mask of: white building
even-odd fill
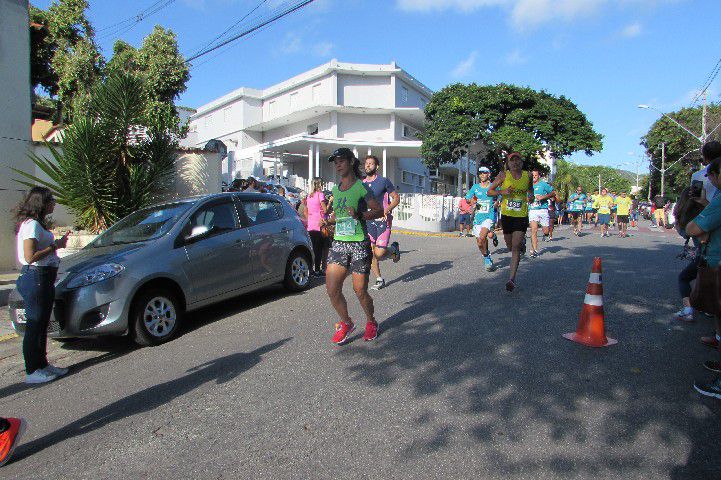
[[[190,122],[190,133],[183,143],[189,146],[202,146],[212,140],[220,140],[226,145],[228,153],[223,172],[225,181],[252,175],[266,178],[277,175],[287,178],[289,183],[306,188],[308,179],[318,176],[329,182],[337,182],[334,168],[326,159],[334,149],[343,146],[353,149],[360,159],[371,153],[381,160],[382,175],[391,179],[401,192],[453,192],[458,178],[458,168],[446,164],[432,176],[419,158],[420,140],[415,136],[423,128],[424,108],[432,94],[431,90],[394,63],[386,64],[361,64],[343,63],[333,60],[328,63],[263,90],[242,87],[198,108]]]
[[[0,177],[0,209],[3,213],[0,217],[0,271],[13,269],[16,265],[16,259],[14,231],[15,222],[10,210],[18,204],[22,198],[25,188],[13,180],[20,177],[6,167],[10,166],[29,173],[34,167],[28,156],[31,139],[31,104],[29,23],[28,4],[27,0],[1,0],[0,5],[0,15],[3,27],[0,31],[0,84],[3,90],[0,100],[0,154],[2,173]]]

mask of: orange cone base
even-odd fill
[[[583,337],[579,335],[575,332],[564,334],[562,336],[567,339],[587,346],[594,347],[604,347],[613,345],[618,343],[616,340],[606,336],[606,343],[594,341],[590,338]]]

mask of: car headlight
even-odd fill
[[[94,267],[76,274],[67,284],[67,288],[77,288],[89,285],[117,276],[120,272],[124,270],[124,266],[113,263],[109,263]]]

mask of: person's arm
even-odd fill
[[[473,185],[469,190],[464,198],[468,201],[470,201],[475,194],[475,185]]]
[[[486,195],[495,197],[501,195],[507,195],[510,193],[510,189],[501,190],[497,188],[502,184],[505,179],[505,173],[501,172],[491,184]]]
[[[25,261],[29,264],[32,264],[45,258],[61,248],[66,248],[69,232],[66,232],[60,239],[56,239],[51,245],[41,250],[38,250],[38,240],[34,238],[23,239],[23,252]]]
[[[384,216],[386,217],[391,214],[394,209],[399,205],[400,201],[400,197],[397,191],[393,190],[393,191],[389,192],[390,202],[388,206],[384,211]]]
[[[706,243],[709,236],[708,232],[704,231],[695,221],[692,221],[687,224],[686,231],[687,234],[696,238],[702,243]]]
[[[383,217],[383,209],[381,205],[372,193],[369,191],[365,198],[368,209],[363,212],[356,212],[352,207],[348,207],[348,212],[350,216],[359,220],[371,220]]]
[[[320,192],[320,204],[321,210],[323,214],[328,214],[329,206],[324,193]]]

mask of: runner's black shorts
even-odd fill
[[[574,220],[577,220],[580,216],[583,213],[579,211],[571,211],[573,212],[569,212]]]
[[[328,253],[327,264],[336,264],[350,270],[355,274],[369,274],[371,269],[372,255],[371,245],[368,240],[360,242],[347,242],[334,240]]]
[[[522,232],[525,234],[528,228],[529,224],[529,220],[527,216],[521,217],[515,217],[504,215],[502,223],[502,229],[504,234],[511,234],[515,232]]]
[[[617,215],[617,219],[619,223],[628,223],[629,221],[629,216],[627,215]]]

